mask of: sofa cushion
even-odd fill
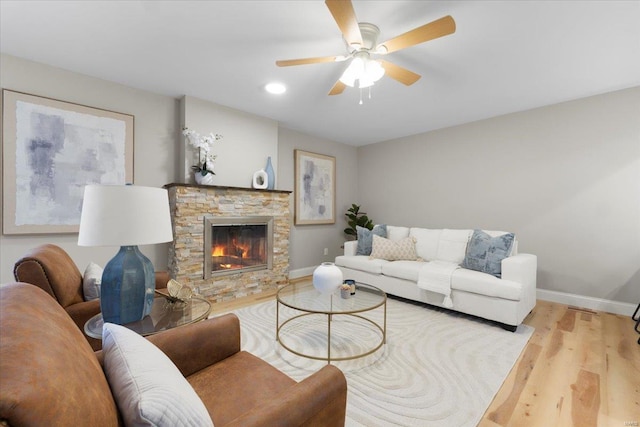
[[[103,348],[105,372],[126,426],[156,426],[160,425],[183,426],[214,426],[211,418],[205,406],[194,390],[171,360],[159,349],[146,339],[131,330],[119,325],[106,323],[103,328]]]
[[[396,241],[373,235],[373,245],[371,254],[371,258],[383,259],[391,261],[398,260],[417,260],[417,256],[415,246],[415,238],[409,237]]]
[[[356,255],[370,255],[372,248],[372,236],[377,235],[382,237],[386,237],[387,233],[387,226],[383,224],[381,225],[375,225],[372,230],[362,227],[356,225],[357,235],[357,244]]]
[[[439,241],[436,260],[439,260],[459,264],[464,260],[467,244],[472,234],[472,230],[461,230],[443,229]]]
[[[375,274],[382,274],[382,266],[390,261],[388,261],[381,259],[372,259],[368,256],[338,256],[335,260],[335,264],[340,267],[343,267]]]
[[[439,240],[442,233],[442,229],[410,228],[410,235],[416,238],[416,252],[419,257],[426,261],[431,261],[437,259],[437,255]]]
[[[393,241],[397,241],[402,239],[408,237],[410,229],[408,227],[394,226],[387,225],[387,234],[386,238],[387,238]]]
[[[517,301],[521,300],[522,294],[522,284],[515,282],[497,278],[489,274],[467,269],[461,268],[454,271],[451,281],[451,289],[463,291],[494,297]]]
[[[101,282],[103,271],[102,267],[93,262],[89,262],[91,263],[87,266],[83,275],[83,292],[85,301],[88,301],[100,298],[101,290]]]
[[[426,263],[422,261],[399,260],[387,263],[382,266],[382,274],[386,276],[417,282],[419,275],[419,271]]]
[[[481,230],[474,230],[473,234],[468,245],[466,254],[461,267],[490,274],[496,277],[501,277],[501,263],[504,258],[508,257],[512,249],[514,238],[514,233],[507,233],[494,237]]]

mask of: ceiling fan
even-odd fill
[[[337,95],[342,93],[347,86],[354,87],[357,83],[359,88],[370,87],[385,74],[397,81],[408,86],[416,82],[421,76],[409,70],[385,60],[373,59],[378,55],[384,55],[428,41],[454,33],[456,28],[455,22],[451,16],[444,17],[416,28],[389,40],[378,44],[377,40],[380,32],[376,25],[369,23],[358,23],[351,0],[326,0],[325,3],[343,35],[349,53],[345,55],[307,58],[276,61],[276,65],[281,67],[319,63],[350,61],[349,65],[329,92],[329,95]]]

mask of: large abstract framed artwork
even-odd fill
[[[335,224],[335,157],[298,150],[295,150],[295,225],[318,224]]]
[[[3,234],[67,233],[78,232],[85,184],[124,184],[133,182],[134,116],[8,90],[2,90],[3,202]]]

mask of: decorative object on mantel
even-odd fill
[[[150,260],[140,252],[137,245],[145,245],[168,242],[173,240],[168,194],[167,189],[127,185],[89,185],[85,187],[78,239],[78,246],[120,246],[119,252],[105,266],[102,277],[100,304],[104,322],[124,324],[142,319],[150,313],[153,305],[155,285],[154,269]]]
[[[254,189],[267,189],[268,185],[268,176],[264,169],[259,169],[261,170],[256,171],[253,175],[252,185]]]
[[[268,189],[273,190],[275,187],[275,175],[274,170],[272,166],[271,159],[269,155],[267,162],[265,169],[264,169],[267,174],[268,178],[267,190]]]
[[[182,132],[182,133],[193,147],[198,149],[198,164],[190,167],[194,172],[194,177],[197,183],[201,185],[213,185],[214,165],[217,155],[212,154],[213,143],[220,140],[224,137],[219,134],[209,133],[211,134],[203,136],[196,132],[185,127]]]
[[[343,283],[343,275],[341,270],[333,262],[324,262],[314,270],[312,280],[313,285],[319,292],[328,294],[336,291]]]

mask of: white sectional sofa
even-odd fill
[[[417,260],[388,260],[371,257],[367,255],[356,255],[357,241],[347,241],[344,245],[344,255],[336,257],[335,263],[342,271],[345,279],[351,279],[373,285],[392,295],[450,309],[497,322],[505,329],[514,331],[536,304],[536,281],[537,259],[536,255],[517,253],[517,239],[514,237],[509,256],[501,261],[501,277],[483,272],[459,267],[449,274],[450,300],[445,302],[445,294],[424,289],[424,265],[436,261],[432,266],[444,261],[455,264],[464,265],[468,244],[474,234],[474,230],[433,229],[386,226],[386,238],[393,242],[405,241],[409,238],[415,242]],[[504,232],[483,230],[492,238],[505,234]]]

